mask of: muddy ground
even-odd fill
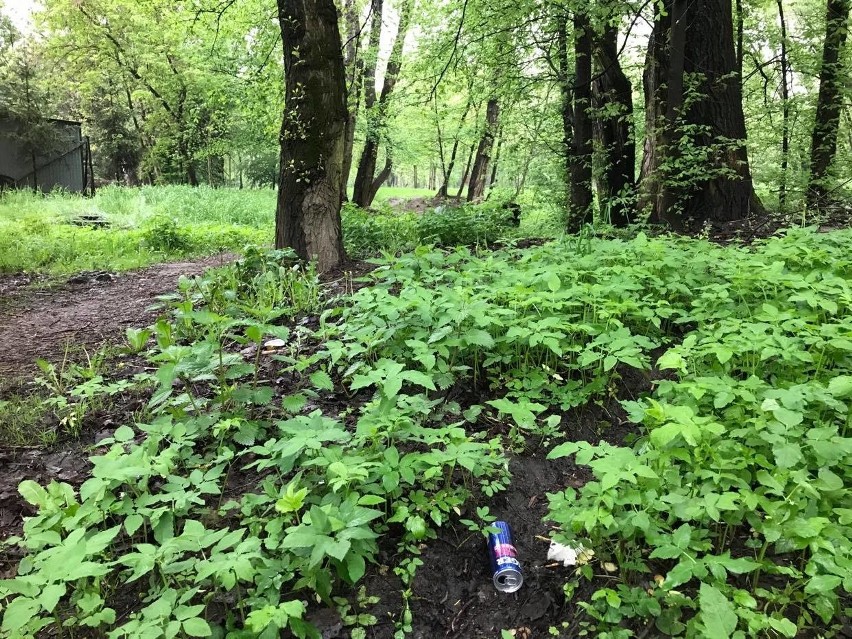
[[[198,275],[210,267],[222,265],[234,259],[232,254],[221,254],[201,260],[163,264],[118,274],[106,272],[83,273],[58,281],[30,275],[16,275],[0,278],[0,379],[30,377],[36,369],[35,362],[38,358],[60,363],[68,350],[78,357],[83,349],[91,353],[104,343],[116,343],[122,340],[127,327],[144,327],[158,315],[152,307],[158,296],[175,291],[180,277]]]

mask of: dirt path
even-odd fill
[[[233,254],[221,254],[200,260],[157,265],[118,274],[104,273],[72,277],[61,286],[40,290],[25,286],[29,280],[7,278],[0,290],[0,379],[29,377],[35,369],[35,360],[41,358],[61,362],[67,348],[85,348],[90,352],[105,343],[121,341],[126,327],[145,327],[157,314],[150,308],[157,296],[174,291],[181,275],[196,275],[213,266],[221,265],[234,259]]]

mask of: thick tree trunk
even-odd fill
[[[377,190],[375,174],[379,148],[381,131],[386,122],[388,101],[395,87],[401,67],[402,51],[409,24],[414,0],[405,0],[400,11],[400,19],[397,32],[391,50],[381,92],[377,102],[375,98],[375,62],[370,63],[374,66],[371,74],[365,77],[365,83],[373,82],[372,99],[364,100],[367,111],[367,133],[364,147],[359,162],[354,187],[353,200],[359,207],[366,208],[370,206]],[[384,180],[390,174],[389,169],[386,174]],[[368,96],[370,90],[368,85]]]
[[[608,25],[602,34],[596,39],[594,57],[596,76],[592,86],[592,98],[594,117],[593,125],[600,176],[596,183],[601,210],[609,210],[610,222],[616,226],[624,226],[629,223],[633,205],[632,198],[635,187],[635,151],[633,127],[632,85],[619,65],[617,47],[617,29]]]
[[[479,200],[483,197],[496,134],[499,124],[500,107],[497,98],[493,97],[487,101],[485,127],[482,134],[470,174],[467,201]]]
[[[591,27],[587,16],[577,10],[574,15],[573,27],[574,31],[575,81],[573,96],[573,135],[570,166],[570,200],[567,229],[569,233],[578,232],[584,224],[591,222],[593,213],[592,174],[593,128],[589,111],[591,106],[592,62],[592,36]]]
[[[284,52],[285,76],[285,106],[280,138],[281,142],[280,183],[276,216],[276,248],[291,247],[304,259],[316,259],[321,273],[330,270],[345,260],[342,238],[340,216],[345,125],[347,118],[344,71],[337,11],[333,0],[277,0]]]
[[[820,73],[820,84],[814,128],[812,132],[810,170],[807,198],[809,206],[818,208],[828,203],[830,170],[836,155],[837,143],[840,115],[842,109],[841,88],[843,65],[841,54],[845,44],[852,0],[827,0],[826,29]]]
[[[677,229],[707,221],[719,222],[741,219],[752,213],[763,213],[762,205],[754,193],[745,144],[746,137],[740,77],[737,73],[731,5],[730,0],[703,0],[699,2],[684,0],[666,0],[663,12],[657,6],[655,23],[649,47],[644,76],[646,111],[646,136],[642,172],[642,203],[650,209],[652,221],[665,222]]]

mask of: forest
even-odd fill
[[[852,98],[849,0],[190,0],[0,0],[0,639],[88,638],[345,639],[732,638],[839,638],[852,636]],[[509,547],[523,581],[507,591],[500,571]]]

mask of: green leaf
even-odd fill
[[[781,468],[791,468],[797,465],[803,458],[801,451],[801,447],[797,444],[790,442],[773,447],[773,453],[775,457],[777,465]]]
[[[333,380],[325,371],[319,370],[310,375],[310,380],[313,386],[322,390],[332,391],[334,388]]]
[[[769,626],[784,637],[793,638],[798,634],[798,627],[792,622],[785,618],[778,619],[774,618],[769,618]]]
[[[3,612],[3,616],[2,625],[0,629],[11,634],[16,631],[22,628],[33,619],[40,607],[38,601],[24,597],[18,597],[11,601]]]
[[[716,356],[719,363],[724,365],[726,363],[731,359],[733,355],[733,351],[725,346],[719,345],[716,349]]]
[[[298,392],[297,394],[289,395],[283,398],[282,403],[282,408],[290,413],[297,413],[301,411],[307,402],[306,396]]]
[[[852,376],[846,375],[842,375],[834,378],[828,383],[828,391],[835,397],[840,399],[852,396]]]
[[[366,568],[364,556],[356,552],[352,552],[346,555],[345,560],[346,567],[349,578],[352,583],[358,582],[365,573]]]
[[[402,373],[401,376],[408,381],[433,391],[437,389],[431,376],[422,372],[418,371],[407,370]]]
[[[132,428],[128,427],[130,426],[123,425],[116,430],[113,434],[113,439],[118,442],[122,443],[130,441],[134,438],[135,434]]]
[[[669,350],[660,357],[657,361],[657,365],[660,370],[672,369],[681,370],[684,366],[684,361],[682,356],[675,350]]]
[[[49,502],[49,497],[47,492],[43,487],[33,480],[24,480],[19,484],[18,491],[27,502],[40,508],[46,507]]]
[[[723,639],[731,636],[738,624],[738,620],[733,603],[720,591],[716,587],[702,582],[699,593],[699,599],[702,621],[706,629],[708,638],[717,639]]]
[[[44,588],[39,597],[39,601],[44,610],[49,613],[52,612],[59,601],[66,593],[66,588],[65,584],[50,584]]]
[[[803,416],[801,412],[794,411],[781,407],[779,407],[772,411],[774,417],[780,422],[789,428],[799,425],[803,420]]]
[[[196,617],[182,621],[183,632],[192,637],[208,637],[212,635],[212,630],[209,625],[208,622],[201,618]]]
[[[467,344],[480,346],[486,348],[492,348],[494,345],[494,340],[488,332],[482,329],[472,329],[464,334],[464,339]]]
[[[566,442],[553,448],[547,455],[547,459],[556,459],[569,456],[576,453],[579,448],[579,444],[576,442]]]
[[[818,575],[811,578],[805,587],[804,592],[807,594],[824,594],[832,591],[839,586],[842,580],[839,576],[833,575]]]
[[[554,273],[550,273],[547,277],[547,285],[550,291],[555,293],[560,290],[561,286],[561,282],[559,277]]]

